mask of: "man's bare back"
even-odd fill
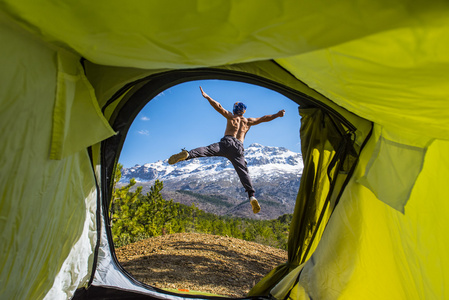
[[[246,135],[246,134],[250,128],[248,125],[248,121],[245,117],[236,115],[235,114],[232,118],[228,118],[227,120],[227,124],[225,132],[225,135],[230,136],[232,136],[243,142]]]
[[[213,108],[227,119],[227,124],[225,132],[225,135],[235,137],[243,143],[247,132],[248,132],[251,126],[259,124],[263,122],[268,122],[278,117],[283,117],[285,113],[285,110],[282,110],[275,114],[271,115],[266,115],[262,117],[258,118],[246,118],[241,115],[234,114],[223,108],[220,103],[214,100],[204,92],[202,88],[200,87],[203,97],[207,99]]]

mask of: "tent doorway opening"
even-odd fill
[[[117,90],[101,108],[117,134],[103,142],[101,146],[101,178],[102,210],[105,224],[111,225],[110,220],[114,217],[111,210],[114,187],[114,174],[119,164],[119,158],[132,123],[146,104],[166,90],[182,83],[211,79],[236,81],[254,84],[278,92],[293,101],[301,117],[300,135],[301,143],[300,147],[304,168],[295,201],[294,212],[289,225],[287,246],[289,253],[287,262],[277,266],[278,271],[275,276],[281,276],[291,264],[299,266],[311,256],[316,248],[330,217],[353,173],[361,150],[368,136],[360,136],[351,114],[337,107],[324,97],[301,83],[291,81],[291,75],[283,73],[283,84],[258,75],[238,71],[243,66],[235,66],[236,70],[214,69],[212,68],[170,71],[148,75],[129,82]],[[118,272],[134,285],[149,290],[159,289],[148,284],[138,281],[118,262],[111,227],[106,227],[106,234],[111,258]],[[272,286],[266,284],[265,280],[250,282],[252,287],[248,295],[267,295]],[[210,96],[220,101],[220,96],[204,85],[203,87]],[[187,125],[181,128],[186,136],[192,131]],[[199,93],[199,86],[195,82],[193,94]],[[190,219],[197,221],[199,212],[195,212]],[[279,66],[268,63],[269,67],[279,70]],[[152,191],[160,191],[161,187],[156,184]],[[284,181],[280,181],[279,189],[285,188]],[[238,268],[234,268],[232,275],[236,278]],[[176,152],[187,145],[177,145]],[[196,109],[197,105],[190,105],[187,109]],[[224,130],[224,125],[220,129],[220,139]],[[151,149],[157,149],[157,144],[151,144]],[[256,258],[251,260],[254,264],[260,261]],[[299,122],[290,127],[298,128]],[[268,277],[272,273],[263,272]],[[197,99],[204,101],[199,94]],[[193,192],[185,189],[186,194]],[[288,87],[292,83],[296,88]],[[261,107],[256,104],[249,107]],[[272,182],[266,182],[267,186]],[[168,211],[174,209],[169,207]]]
[[[285,262],[288,234],[302,170],[299,135],[300,118],[298,112],[298,104],[273,90],[246,83],[222,80],[201,80],[182,83],[161,92],[140,110],[129,127],[118,161],[114,190],[110,206],[109,219],[117,258],[127,272],[141,282],[158,288],[200,291],[234,297],[242,297],[267,273],[278,264]],[[200,158],[170,166],[167,162],[167,157],[183,148],[190,149],[215,143],[222,137],[226,124],[226,119],[215,111],[202,96],[199,87],[230,111],[234,102],[241,101],[248,106],[245,117],[258,117],[276,113],[284,108],[286,112],[284,117],[252,127],[245,140],[245,155],[262,212],[256,215],[252,213],[246,194],[231,164],[224,158]]]

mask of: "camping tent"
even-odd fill
[[[108,299],[121,298],[138,299],[195,297],[167,293],[138,282],[125,272],[116,261],[106,221],[111,184],[111,174],[130,123],[140,107],[164,89],[184,81],[211,78],[237,80],[261,85],[282,93],[298,103],[302,118],[301,137],[305,168],[290,231],[288,261],[271,272],[251,290],[249,296],[300,299],[448,299],[449,241],[445,235],[449,222],[445,215],[449,208],[449,100],[449,3],[445,1],[244,1],[179,1],[167,5],[167,1],[59,1],[1,0],[0,5],[1,70],[0,75],[1,180],[0,221],[0,299]]]

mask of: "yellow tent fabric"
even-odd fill
[[[125,6],[121,1],[94,2],[86,0],[78,1],[73,0],[62,3],[53,1],[2,0],[3,9],[23,22],[25,26],[38,32],[48,41],[67,45],[89,60],[103,65],[126,66],[150,69],[213,66],[250,61],[285,57],[326,48],[380,32],[421,23],[421,27],[434,18],[442,19],[448,4],[443,0],[429,2],[390,1],[384,0],[374,3],[366,2],[356,5],[350,1],[335,3],[324,3],[313,1],[262,1],[255,0],[235,1],[219,0],[213,1],[201,0],[177,1],[170,7],[159,1],[128,1]]]
[[[447,199],[448,191],[441,186],[448,173],[446,153],[449,145],[447,141],[435,141],[428,149],[424,165],[415,185],[403,214],[382,203],[367,189],[357,183],[357,179],[363,175],[365,167],[361,165],[345,192],[331,219],[313,256],[314,263],[306,263],[295,291],[299,295],[305,291],[310,296],[303,299],[352,299],[356,298],[375,299],[444,299],[448,297],[444,267],[449,262],[445,253],[449,246],[443,228],[447,228],[447,221],[441,212],[448,209]],[[365,162],[375,149],[375,143],[380,134],[377,128],[363,155]]]
[[[339,195],[356,164],[361,147],[357,147],[353,140],[354,133],[338,121],[338,119],[321,108],[304,107],[299,109],[301,120],[300,136],[302,143],[302,154],[304,167],[289,232],[288,247],[288,262],[277,267],[251,289],[249,293],[250,296],[263,295],[269,295],[274,287],[273,296],[277,297],[286,295],[295,284],[295,279],[292,274],[298,275],[304,264],[311,256],[315,249],[337,203]],[[368,131],[363,137],[367,138],[372,131]]]
[[[77,243],[85,245],[76,253],[76,260],[68,264],[73,275],[71,281],[78,284],[87,276],[88,262],[92,257],[95,238],[95,220],[90,218],[95,211],[96,197],[95,183],[89,158],[85,149],[57,160],[50,160],[50,150],[52,142],[53,119],[57,81],[57,52],[40,40],[10,23],[5,22],[3,15],[0,19],[1,66],[0,79],[2,86],[0,90],[1,170],[0,230],[1,234],[0,251],[0,299],[42,299],[52,287],[59,272]],[[89,114],[84,117],[84,121],[98,124],[97,120],[92,120]]]
[[[273,60],[296,78],[282,81],[289,88],[300,90],[307,85],[316,91],[317,97],[351,119],[349,112],[374,123],[374,132],[362,153],[356,169],[325,229],[313,254],[287,281],[295,286],[286,294],[279,285],[272,290],[277,299],[448,299],[449,242],[446,237],[449,221],[447,217],[449,193],[446,187],[449,176],[449,78],[447,74],[449,58],[449,3],[443,0],[427,1],[340,1],[333,3],[317,1],[181,1],[169,6],[163,1],[61,1],[0,0],[1,69],[0,74],[1,183],[0,188],[0,298],[71,298],[75,289],[86,285],[91,275],[94,249],[96,245],[96,176],[101,165],[99,142],[114,134],[99,110],[126,80],[170,69],[228,66],[237,63],[249,63],[262,74],[267,60]],[[88,79],[83,73],[81,57],[118,75],[109,77],[99,72]],[[85,147],[93,145],[93,167]],[[283,75],[264,74],[276,80]]]

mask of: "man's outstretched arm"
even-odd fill
[[[226,118],[232,117],[232,113],[231,113],[225,109],[224,109],[220,103],[213,99],[203,91],[202,87],[200,85],[200,89],[203,97],[207,99],[211,106],[218,112]]]
[[[268,122],[273,120],[279,117],[283,117],[285,114],[285,110],[281,110],[277,113],[272,115],[266,115],[259,118],[248,118],[248,125],[251,126],[259,124],[264,122]]]

